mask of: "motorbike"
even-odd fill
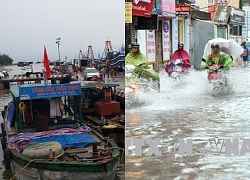
[[[217,95],[224,90],[225,86],[227,86],[228,81],[227,77],[225,73],[224,74],[222,70],[224,67],[222,66],[217,64],[213,64],[213,65],[206,67],[211,71],[208,74],[208,80],[212,85],[212,95],[215,96]]]
[[[143,100],[140,100],[138,96],[138,92],[148,92],[152,90],[156,90],[156,91],[160,92],[160,79],[158,74],[152,69],[147,67],[146,64],[143,63],[138,66],[130,65],[126,65],[125,68],[125,85],[126,83],[125,90],[125,97],[126,105],[134,104],[138,105],[139,104],[143,104]]]
[[[137,88],[144,90],[154,89],[160,92],[160,79],[158,74],[152,69],[148,67],[147,66],[145,63],[143,63],[138,66],[130,65],[126,65],[125,68],[125,77],[126,85],[132,86],[134,89]]]
[[[188,69],[189,68],[184,68],[184,60],[182,59],[177,59],[173,60],[167,64],[166,69],[167,74],[168,72],[169,77],[173,79],[174,80],[178,80],[178,81],[183,78],[183,76],[187,75],[189,74]]]

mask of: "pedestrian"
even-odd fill
[[[250,42],[246,42],[246,48],[248,53],[247,54],[247,64],[249,67],[250,59]]]
[[[98,71],[100,72],[102,68],[102,66],[100,65],[100,61],[97,67]]]
[[[105,81],[105,71],[103,67],[100,71],[100,76],[103,80],[104,83]]]
[[[247,66],[247,62],[248,54],[248,50],[246,46],[246,45],[241,46],[244,48],[244,52],[241,54],[242,60],[243,58],[243,62],[245,69]]]

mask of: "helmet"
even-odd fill
[[[179,42],[178,45],[178,47],[184,47],[184,44],[181,42]]]
[[[136,42],[132,42],[131,44],[131,48],[134,48],[135,47],[139,48],[140,45]]]
[[[218,43],[215,42],[211,44],[211,48],[216,48],[220,49],[220,47]]]

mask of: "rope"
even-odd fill
[[[51,159],[55,160],[62,156],[65,152],[64,150],[62,153],[55,157],[51,156],[49,156],[49,160],[51,160]]]
[[[36,160],[34,159],[32,160],[26,165],[16,174],[9,180],[14,180],[16,176],[22,172],[26,167],[34,161]]]
[[[26,167],[34,161],[44,161],[47,159],[34,159],[30,161],[28,161],[30,162],[26,164],[18,173],[13,176],[10,180],[14,180],[16,176],[22,172]],[[55,157],[49,157],[49,160],[51,160],[51,159],[55,160],[64,154],[65,153],[64,150],[61,154]]]
[[[121,162],[122,159],[125,151],[125,149],[118,147],[111,147],[108,149],[118,149],[123,151],[121,156],[120,157],[119,161]],[[104,138],[107,140],[107,144],[108,143],[113,140],[113,139],[106,137]]]
[[[125,149],[118,147],[112,147],[108,149],[118,149],[123,151],[121,156],[120,157],[119,161],[121,162],[122,159],[125,151]]]
[[[24,102],[20,102],[19,104],[19,108],[22,114],[23,113],[24,114],[26,110],[26,106],[25,106]]]

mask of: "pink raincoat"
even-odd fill
[[[169,62],[166,66],[165,70],[169,73],[169,66],[171,62],[172,61],[178,59],[183,59],[184,61],[184,63],[182,67],[183,69],[187,69],[191,67],[190,64],[190,57],[188,53],[186,52],[188,51],[182,50],[176,50],[171,57]]]

